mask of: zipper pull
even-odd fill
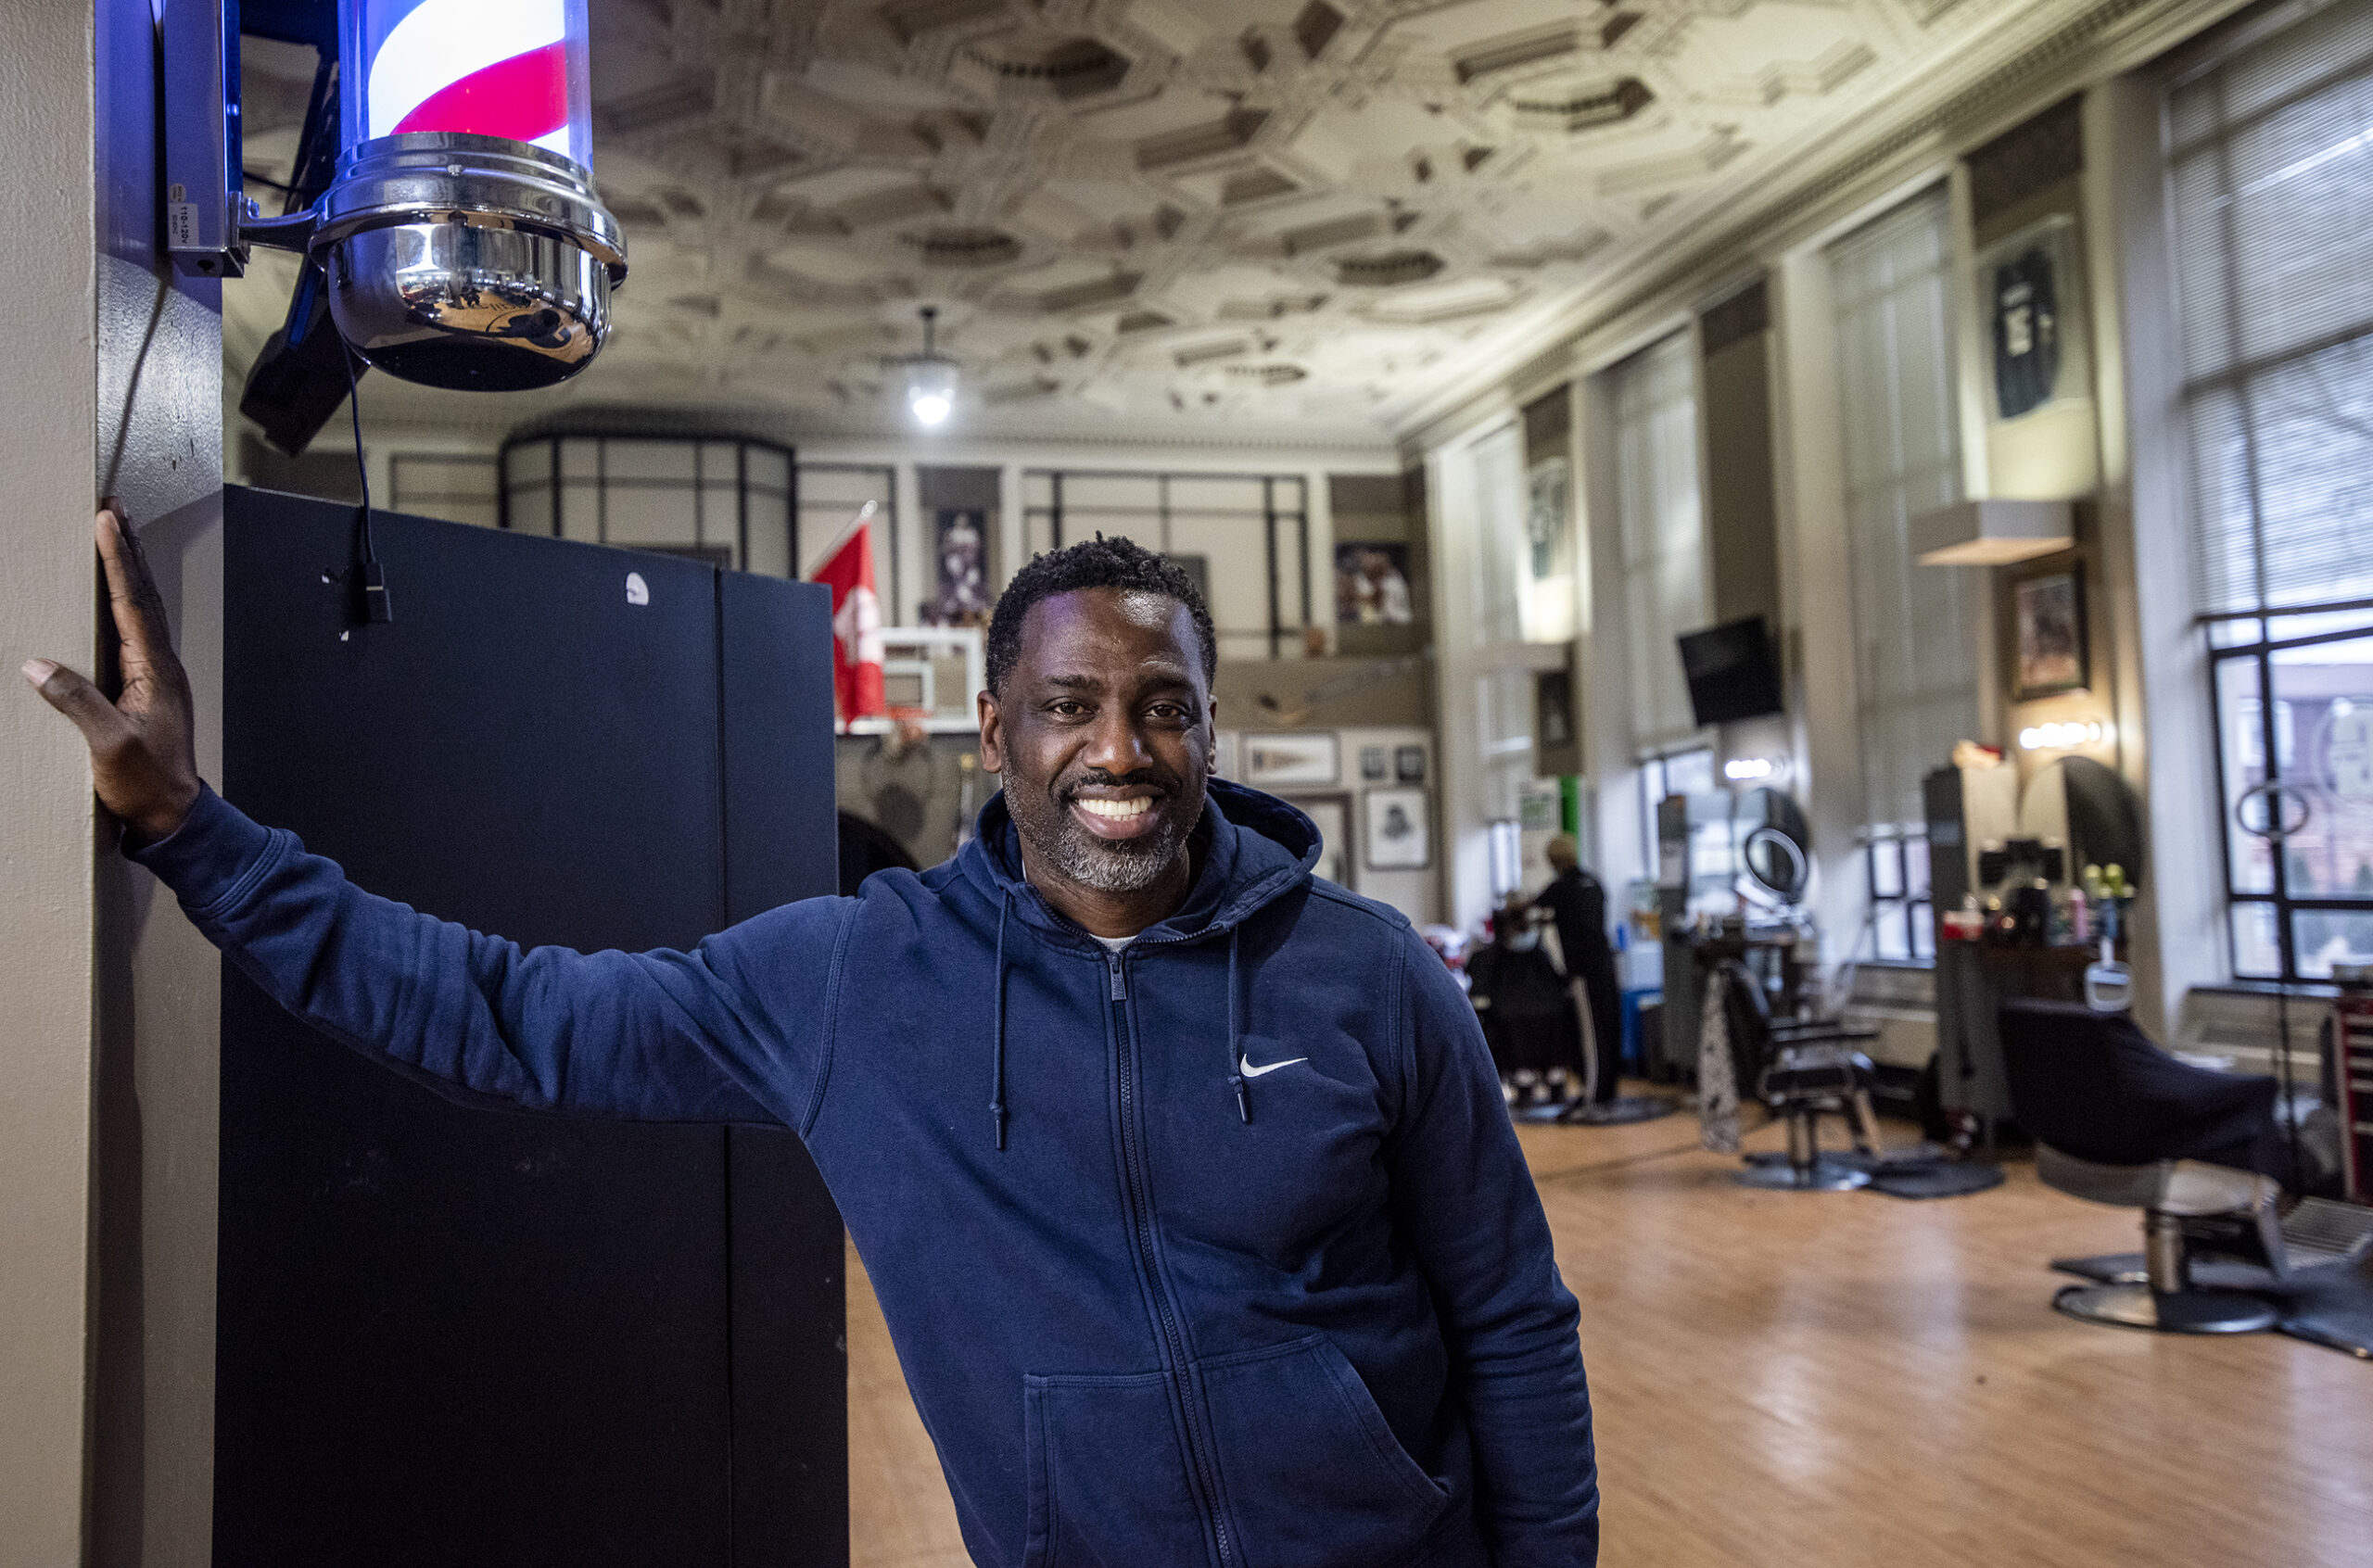
[[[1117,954],[1108,956],[1110,972],[1110,986],[1109,999],[1114,1002],[1126,1001],[1127,995],[1123,956]]]

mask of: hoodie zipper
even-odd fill
[[[1122,1139],[1134,1238],[1146,1276],[1153,1283],[1156,1309],[1179,1394],[1200,1502],[1212,1523],[1223,1568],[1234,1563],[1235,1558],[1207,1450],[1182,1333],[1169,1299],[1169,1292],[1154,1250],[1150,1202],[1143,1165],[1143,1152],[1134,1129],[1135,1081],[1124,954],[1108,954],[1110,979],[1110,998],[1120,1057],[1119,1086]]]

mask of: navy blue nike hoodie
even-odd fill
[[[1000,795],[982,813],[976,841],[931,872],[877,874],[857,896],[791,904],[676,954],[526,950],[363,892],[286,832],[261,828],[208,791],[179,832],[139,852],[205,933],[277,1001],[333,1036],[402,1068],[539,1109],[614,1118],[779,1122],[802,1135],[846,1218],[945,1472],[970,1553],[983,1565],[1243,1568],[1576,1567],[1596,1561],[1598,1489],[1576,1316],[1471,1007],[1399,914],[1311,876],[1320,842],[1311,821],[1277,799],[1213,780],[1197,881],[1184,908],[1111,955],[1022,879],[1017,835]]]

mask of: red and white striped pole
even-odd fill
[[[462,133],[506,138],[548,149],[590,171],[585,0],[349,0],[349,70],[347,76],[345,140],[349,147],[368,139],[414,133]]]

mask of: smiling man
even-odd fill
[[[1286,803],[1210,778],[1216,639],[1184,572],[1125,540],[1093,540],[1032,562],[996,607],[980,720],[983,760],[1004,779],[961,854],[926,874],[879,873],[857,897],[792,904],[677,954],[524,950],[362,892],[287,834],[252,823],[201,785],[194,765],[187,689],[135,543],[104,512],[98,529],[124,654],[120,701],[45,660],[24,673],[90,740],[97,793],[200,929],[283,1005],[358,1050],[539,1109],[620,1118],[781,1122],[806,1139],[864,1258],[978,1563],[1229,1568],[1573,1567],[1596,1561],[1598,1492],[1576,1321],[1471,1008],[1400,915],[1313,878],[1318,832]]]

